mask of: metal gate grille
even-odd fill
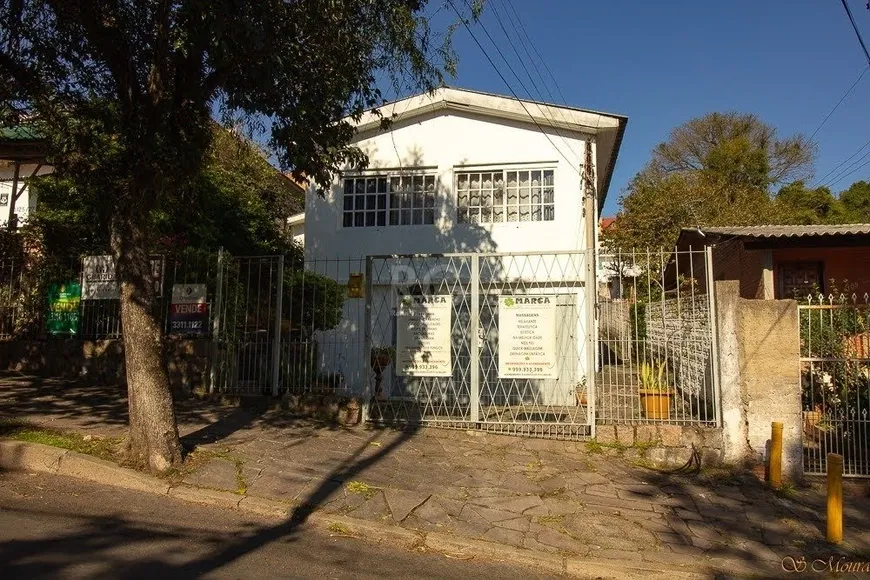
[[[378,422],[415,422],[448,427],[469,428],[556,438],[581,438],[592,434],[592,402],[586,387],[592,362],[590,325],[592,304],[586,293],[586,254],[581,252],[547,254],[411,256],[382,256],[369,258],[367,270],[367,351],[372,373],[368,396],[368,420]],[[546,377],[502,378],[499,367],[500,311],[508,298],[512,306],[524,297],[554,304],[554,350],[549,354],[556,366]],[[450,306],[450,374],[441,376],[402,376],[396,364],[400,301],[409,296],[446,297]]]
[[[845,476],[870,476],[870,296],[810,296],[805,302],[799,305],[803,418],[804,470],[812,474],[826,474],[828,452],[843,455]]]

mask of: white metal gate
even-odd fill
[[[594,298],[587,281],[595,277],[587,267],[587,252],[552,253],[373,256],[367,260],[366,285],[366,358],[372,371],[366,399],[368,420],[376,422],[411,422],[557,438],[580,438],[593,435],[594,397],[590,388],[594,371]],[[430,301],[449,304],[449,367],[433,373],[404,368],[405,345],[398,338],[404,330],[403,305],[413,301]],[[538,347],[534,335],[518,341],[515,326],[507,335],[505,317],[524,316],[504,309],[539,307],[541,324],[547,324],[547,347]],[[499,363],[500,356],[507,357],[500,345],[529,343],[526,361],[549,360],[553,364],[546,368],[518,362],[518,371]]]
[[[844,475],[870,477],[870,296],[819,295],[810,297],[799,305],[803,418],[804,469],[809,474],[826,474],[828,452],[843,455]]]

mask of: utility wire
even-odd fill
[[[502,81],[507,87],[514,98],[521,106],[534,124],[566,161],[572,169],[581,174],[580,170],[564,153],[553,141],[550,136],[537,121],[528,109],[522,99],[520,99],[516,92],[501,72],[474,33],[466,20],[461,13],[456,7],[453,0],[446,0],[450,5],[461,21],[473,40]],[[483,30],[489,35],[484,26],[482,26]],[[505,60],[506,64],[510,69],[510,64]]]
[[[529,80],[532,87],[536,87],[536,83],[519,52],[516,48],[511,36],[508,32],[494,3],[491,3],[491,8],[505,37]],[[580,156],[563,134],[553,122],[553,128],[574,156]],[[529,53],[524,44],[520,40],[520,43],[523,47],[532,67],[535,68],[534,63]],[[568,123],[564,115],[560,109],[556,109],[563,122],[567,125]],[[542,115],[546,118],[542,103],[538,102],[536,104]],[[537,94],[537,100],[541,102],[545,100],[539,88]],[[538,71],[538,75],[543,83],[543,78]],[[530,96],[535,97],[530,91],[526,91]],[[514,75],[519,80],[515,71]],[[518,32],[516,37],[520,38]],[[545,84],[545,88],[549,91]],[[550,120],[555,122],[555,119]]]
[[[846,0],[841,0],[843,6],[846,12],[851,23],[855,33],[861,46],[869,66],[870,64],[870,53],[856,24],[855,20],[853,16],[850,8]]]
[[[862,157],[853,162],[837,175],[824,185],[830,187],[837,183],[849,175],[850,175],[865,165],[866,163],[859,165],[857,165],[869,157],[870,157],[870,151],[867,151]]]
[[[847,173],[841,175],[829,184],[831,186],[837,183],[846,177],[856,172],[869,164],[870,164],[870,159],[867,160]],[[870,152],[868,152],[862,159],[870,157]]]
[[[560,103],[567,105],[567,100],[562,92],[559,84],[556,78],[531,40],[525,30],[525,27],[521,26],[520,29],[525,37],[528,44],[536,55],[543,66],[545,71],[552,80],[561,99]],[[506,4],[516,19],[516,21],[521,23],[520,17],[513,5],[512,0],[506,0]]]
[[[822,178],[817,181],[816,187],[820,186],[824,183],[827,178],[838,171],[842,167],[851,160],[858,155],[870,144],[870,139],[859,148],[851,155],[846,159],[840,163],[826,174]]]
[[[809,139],[812,140],[838,108],[870,69],[870,65],[869,65],[863,69],[863,70],[855,81],[826,116],[823,120],[811,135]]]

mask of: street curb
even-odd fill
[[[310,524],[335,532],[336,528],[349,535],[408,549],[432,550],[450,555],[459,555],[474,559],[482,556],[488,559],[525,566],[552,573],[600,579],[623,578],[629,573],[643,574],[645,578],[676,579],[705,578],[709,576],[642,564],[626,565],[613,562],[537,552],[523,548],[510,547],[488,541],[462,538],[443,532],[413,531],[400,526],[314,511],[305,520]],[[120,488],[173,497],[188,502],[233,509],[245,513],[279,519],[287,518],[295,506],[278,500],[182,484],[174,486],[159,479],[92,456],[41,444],[0,439],[0,470],[40,472],[73,477]]]

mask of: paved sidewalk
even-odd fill
[[[293,417],[281,412],[229,407],[189,400],[178,402],[179,425],[187,448],[198,447],[196,469],[185,476],[185,483],[287,501],[296,506],[294,516],[302,519],[312,511],[339,514],[415,530],[449,532],[460,538],[474,538],[537,551],[704,572],[711,577],[781,577],[783,557],[870,559],[870,499],[858,492],[846,495],[846,544],[836,550],[824,543],[824,498],[819,488],[802,488],[775,495],[752,475],[706,470],[694,475],[670,474],[643,468],[582,443],[553,442],[460,431],[435,430],[348,429]],[[0,415],[25,418],[47,426],[109,436],[124,434],[124,393],[111,388],[80,387],[67,383],[6,377],[0,383]]]

